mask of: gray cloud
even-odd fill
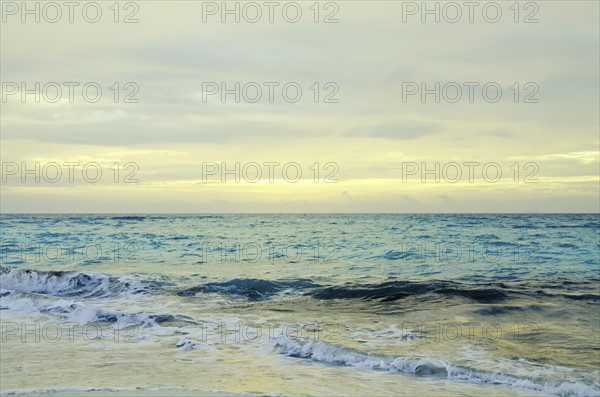
[[[382,124],[374,126],[360,127],[356,127],[349,130],[343,135],[353,137],[363,137],[380,138],[400,140],[411,140],[438,133],[442,130],[440,126],[436,124],[416,121],[401,121],[391,124]]]

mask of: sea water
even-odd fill
[[[344,215],[151,215],[131,215],[1,215],[0,222],[2,237],[0,256],[1,375],[0,390],[3,394],[53,391],[91,393],[95,390],[140,392],[193,393],[221,392],[278,395],[429,395],[525,395],[600,396],[600,218],[597,214],[547,215],[348,214]]]

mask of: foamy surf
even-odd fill
[[[137,293],[151,289],[155,284],[135,279],[95,272],[89,272],[45,271],[4,267],[0,267],[0,285],[2,289],[58,296],[76,296],[82,298],[110,297],[122,293]]]
[[[408,358],[369,354],[337,345],[324,342],[317,342],[310,340],[304,342],[297,339],[281,338],[275,343],[280,353],[292,357],[312,360],[318,362],[327,364],[394,372],[421,377],[436,377],[479,384],[488,384],[499,385],[529,391],[535,391],[562,397],[581,397],[600,396],[600,383],[589,385],[573,382],[543,381],[496,372],[488,372],[460,366],[446,361],[423,358]]]

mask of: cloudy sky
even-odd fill
[[[470,12],[439,1],[439,23],[420,9],[422,3],[380,1],[280,2],[271,10],[262,3],[238,2],[240,16],[223,13],[222,2],[178,1],[120,2],[118,16],[112,2],[97,2],[102,14],[95,24],[96,6],[74,8],[71,24],[66,6],[58,10],[39,2],[40,21],[22,11],[20,2],[2,2],[1,36],[1,136],[2,178],[0,208],[4,212],[599,212],[599,3],[594,1],[532,2],[515,9],[512,2],[483,2]],[[38,82],[40,92],[23,95],[23,88],[34,91]],[[95,103],[95,86],[103,90]],[[237,2],[227,2],[232,11]]]

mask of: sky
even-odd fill
[[[39,1],[39,22],[35,21],[35,2],[26,2],[32,13],[24,12],[21,2],[1,2],[0,54],[1,105],[0,134],[2,173],[0,205],[1,213],[104,212],[112,213],[335,212],[600,212],[599,2],[592,1],[555,1],[521,2],[516,9],[512,1],[481,2],[472,11],[460,2],[427,2],[430,11],[438,7],[439,15],[424,12],[421,2],[366,1],[278,2],[240,2],[156,1],[79,3],[69,19],[69,9],[57,1],[58,8]]]

